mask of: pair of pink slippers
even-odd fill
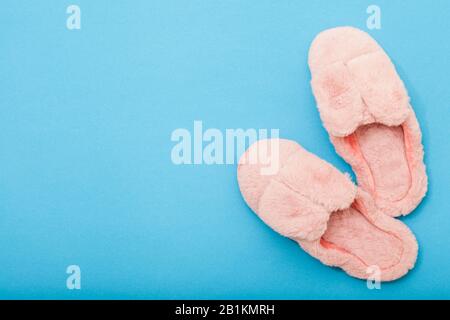
[[[421,201],[427,191],[427,177],[423,160],[423,149],[420,129],[406,90],[390,59],[380,46],[366,32],[350,27],[340,27],[323,31],[314,39],[309,52],[309,64],[312,76],[312,87],[322,121],[338,154],[350,164],[356,175],[358,186],[330,164],[307,151],[293,141],[277,139],[259,141],[251,146],[240,159],[238,167],[238,181],[241,192],[248,205],[267,224],[277,232],[296,241],[308,253],[326,265],[339,267],[353,277],[364,279],[371,278],[377,269],[379,281],[391,281],[401,277],[414,267],[418,252],[418,244],[413,234],[406,225],[393,217],[409,214]],[[277,170],[268,174],[263,169],[269,165],[260,159],[263,150],[270,161],[277,161]]]

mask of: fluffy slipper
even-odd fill
[[[305,251],[327,265],[340,267],[351,276],[363,279],[369,278],[374,267],[379,271],[380,281],[389,281],[397,279],[406,274],[415,265],[418,249],[417,240],[405,224],[382,213],[375,205],[370,195],[355,186],[350,179],[328,163],[305,150],[294,142],[287,140],[262,140],[252,145],[241,158],[238,167],[238,181],[241,192],[248,205],[264,222],[277,232],[298,242]],[[268,165],[259,159],[262,150],[269,154],[270,161],[277,161],[278,170],[272,175],[264,175],[262,169]]]
[[[338,154],[351,165],[357,177],[358,185],[372,196],[377,206],[385,213],[391,216],[407,215],[422,201],[427,189],[427,178],[423,161],[423,147],[421,141],[421,131],[413,110],[409,103],[409,96],[390,59],[380,46],[366,32],[350,27],[340,27],[323,31],[314,39],[309,52],[309,64],[312,76],[312,88],[323,123]]]

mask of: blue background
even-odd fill
[[[310,76],[307,64],[308,48],[315,35],[323,29],[341,25],[352,25],[366,30],[366,8],[372,1],[240,1],[162,1],[26,1],[8,0],[0,3],[0,298],[325,298],[450,298],[449,113],[450,1],[375,1],[382,9],[382,29],[370,31],[392,58],[408,89],[423,132],[429,183],[428,195],[416,211],[402,220],[415,232],[421,247],[416,269],[398,282],[382,284],[382,290],[368,290],[365,282],[351,278],[339,270],[325,266],[305,253],[293,242],[276,234],[257,218],[245,204],[237,187],[235,165],[175,166],[171,161],[171,132],[177,128],[192,129],[194,120],[202,120],[204,128],[280,128],[280,137],[292,139],[344,171],[352,171],[335,153],[321,124],[309,85]],[[81,290],[67,290],[65,268],[72,264],[80,265],[82,271]],[[70,31],[66,27],[66,7],[73,3],[80,5],[82,29]]]

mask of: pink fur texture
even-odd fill
[[[261,174],[261,167],[268,163],[251,162],[260,147],[266,151],[270,140],[261,140],[251,146],[242,157],[238,166],[238,181],[241,192],[246,202],[260,218],[277,232],[298,242],[304,250],[327,265],[340,267],[350,275],[364,280],[371,275],[369,267],[375,267],[379,271],[380,281],[389,281],[397,279],[406,274],[415,264],[418,248],[415,238],[411,232],[403,223],[383,214],[375,205],[370,195],[354,185],[348,176],[344,175],[330,164],[310,153],[294,142],[287,140],[276,140],[279,144],[279,169],[276,174],[269,176]]]
[[[390,59],[376,41],[363,31],[350,27],[338,27],[321,32],[312,43],[309,53],[309,64],[312,76],[311,85],[323,123],[338,154],[344,158],[352,167],[356,174],[359,186],[372,196],[377,206],[385,213],[391,216],[405,215],[411,212],[420,202],[425,195],[427,188],[427,177],[423,160],[423,147],[421,141],[421,131],[413,110],[409,103],[409,96]]]

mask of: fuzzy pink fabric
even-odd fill
[[[391,281],[399,278],[408,272],[415,264],[418,248],[415,238],[411,232],[403,223],[383,214],[375,205],[370,195],[354,185],[348,176],[344,175],[330,164],[310,153],[294,142],[287,140],[276,140],[279,144],[279,169],[276,174],[269,176],[261,174],[261,168],[267,164],[248,160],[257,158],[258,149],[268,150],[267,144],[274,143],[267,140],[261,140],[251,146],[242,157],[238,166],[238,181],[241,192],[247,203],[263,221],[279,233],[296,241],[307,252],[327,265],[340,267],[351,276],[363,279],[369,278],[368,267],[376,266],[380,269],[380,281]]]
[[[359,186],[372,196],[377,206],[385,213],[391,216],[407,215],[422,201],[427,189],[427,177],[423,160],[423,147],[421,141],[421,131],[413,110],[409,103],[408,94],[390,59],[376,41],[363,31],[350,27],[340,27],[327,30],[319,34],[312,43],[309,54],[309,64],[312,76],[311,85],[323,123],[338,154],[344,158],[352,167],[356,174]]]

